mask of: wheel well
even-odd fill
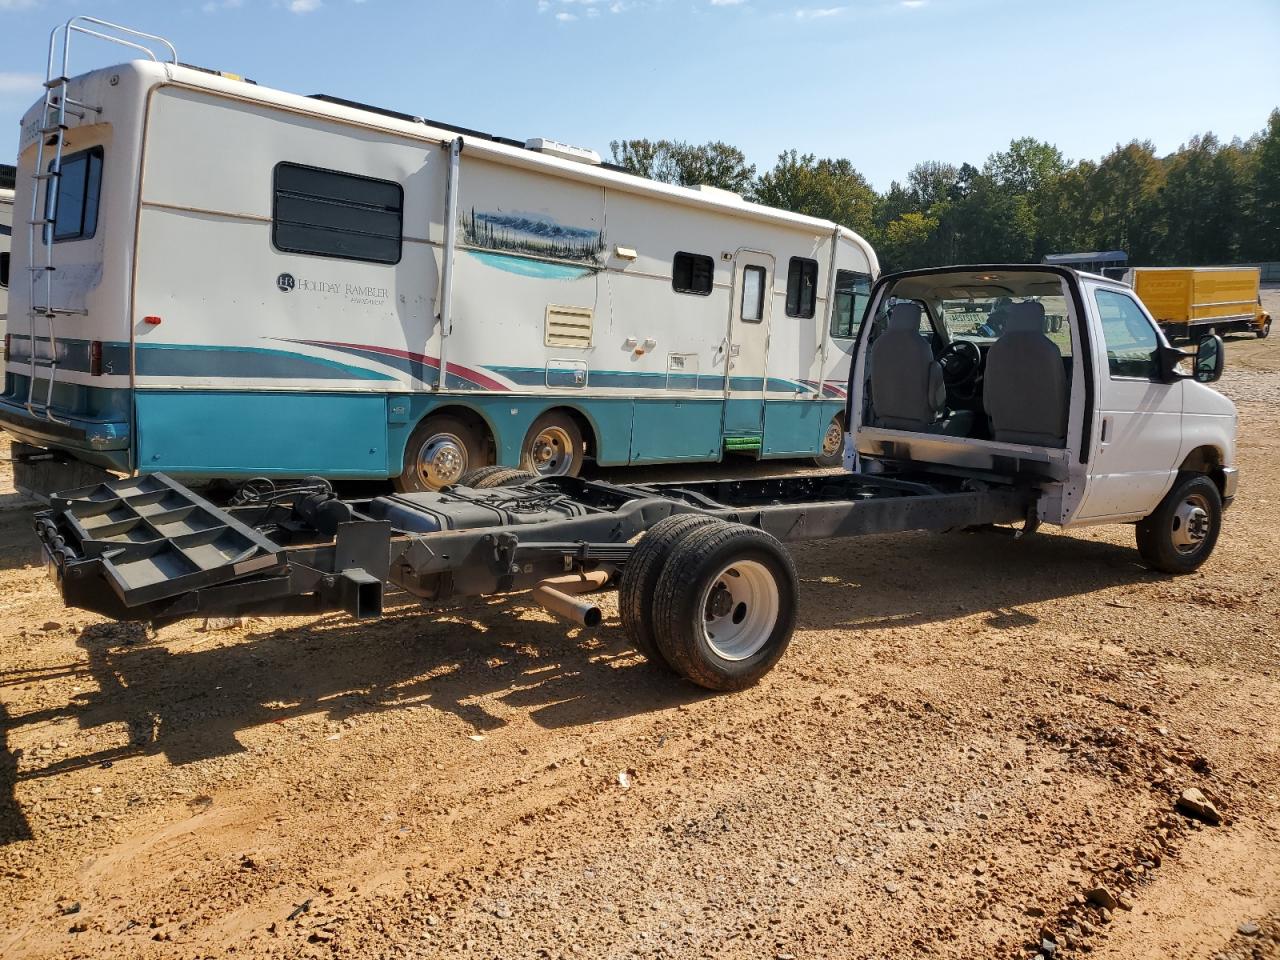
[[[487,452],[485,463],[491,463],[495,461],[496,446],[494,436],[494,432],[486,418],[472,408],[459,405],[447,405],[433,408],[420,420],[418,425],[436,416],[450,416],[461,421],[474,430]]]
[[[1222,454],[1217,448],[1210,446],[1202,446],[1194,449],[1184,459],[1179,469],[1183,472],[1201,473],[1209,476],[1219,488],[1221,493],[1224,488],[1224,481],[1221,470],[1222,466]]]
[[[549,407],[537,416],[536,421],[550,414],[561,414],[572,420],[579,429],[583,438],[587,458],[595,458],[598,451],[597,438],[594,424],[583,412],[575,408],[566,406]]]

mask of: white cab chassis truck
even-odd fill
[[[709,689],[732,690],[754,682],[776,664],[791,638],[801,591],[784,542],[917,530],[946,531],[1006,524],[1028,534],[1044,521],[1068,528],[1099,523],[1135,523],[1140,554],[1152,568],[1174,574],[1197,570],[1215,548],[1224,508],[1235,494],[1235,408],[1209,386],[1223,370],[1223,341],[1206,336],[1194,354],[1172,349],[1127,286],[1062,267],[986,264],[915,271],[880,278],[860,326],[848,387],[854,470],[758,479],[620,485],[486,466],[442,490],[342,501],[323,480],[289,484],[251,481],[222,509],[162,474],[114,481],[54,496],[52,509],[37,516],[36,529],[66,603],[117,618],[161,622],[187,617],[339,608],[361,618],[381,615],[383,585],[392,583],[429,603],[529,589],[544,607],[573,622],[594,627],[602,616],[590,593],[616,586],[624,630],[644,656]]]
[[[390,478],[402,492],[437,488],[482,465],[522,466],[545,475],[576,475],[587,457],[603,465],[719,460],[727,454],[840,462],[853,315],[861,313],[878,265],[870,244],[840,225],[747,202],[732,192],[659,184],[602,164],[595,154],[539,138],[519,143],[331,97],[280,92],[225,73],[182,66],[167,41],[79,17],[55,31],[46,97],[26,112],[19,145],[10,322],[0,425],[19,442],[18,485],[37,492],[77,485],[87,470],[213,478],[285,477]],[[111,34],[153,56],[71,77],[65,50]]]

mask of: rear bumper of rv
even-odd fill
[[[55,421],[29,412],[24,405],[8,400],[0,400],[0,427],[13,438],[32,446],[65,452],[75,459],[112,470],[128,470],[128,455],[131,439],[130,424],[126,421],[93,419],[55,413],[60,418]]]

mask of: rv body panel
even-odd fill
[[[603,464],[719,459],[728,437],[745,438],[757,457],[814,455],[832,418],[841,413],[852,341],[829,336],[832,267],[872,279],[879,268],[864,240],[829,223],[762,207],[716,192],[687,190],[482,139],[464,137],[458,173],[458,217],[447,345],[440,328],[451,132],[188,69],[139,61],[74,80],[71,95],[103,103],[95,125],[68,132],[68,152],[97,147],[103,151],[101,200],[95,236],[57,246],[59,295],[88,312],[61,324],[54,409],[80,432],[72,438],[24,415],[26,338],[16,337],[0,417],[15,436],[110,468],[195,476],[298,475],[386,477],[399,475],[413,428],[433,412],[464,413],[482,427],[491,460],[516,465],[533,421],[561,408],[584,424],[590,455]],[[299,208],[309,217],[360,217],[355,243],[366,244],[364,224],[395,217],[396,230],[370,258],[316,250],[312,226],[297,227]],[[735,284],[751,256],[769,259],[760,322],[733,341]],[[786,286],[793,257],[816,263],[811,312],[791,310]],[[685,251],[711,261],[708,290],[677,292],[674,258]],[[296,184],[311,179],[391,198],[326,205]],[[35,141],[27,130],[18,199],[29,206]]]

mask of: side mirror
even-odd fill
[[[1196,381],[1202,383],[1213,383],[1221,378],[1225,362],[1225,347],[1222,337],[1213,333],[1202,338],[1198,343],[1194,361],[1193,376]]]

